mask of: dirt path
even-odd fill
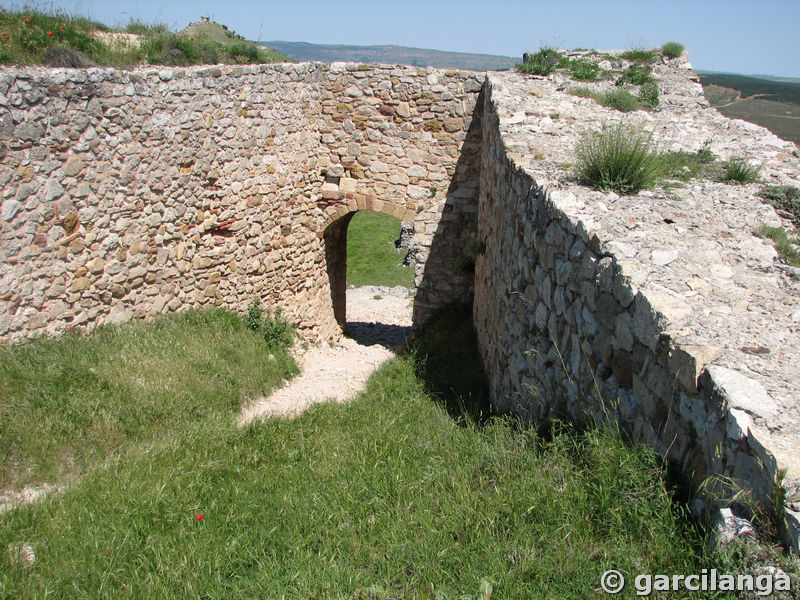
[[[348,337],[332,347],[325,345],[308,351],[298,359],[302,370],[301,374],[268,397],[258,399],[244,407],[238,422],[243,425],[254,419],[277,415],[292,415],[300,412],[312,404],[329,400],[344,401],[361,391],[372,372],[395,355],[392,349],[401,343],[411,330],[412,302],[405,288],[379,288],[369,286],[347,290]]]

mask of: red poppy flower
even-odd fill
[[[25,18],[24,21],[26,23],[30,23],[31,19],[30,21],[30,18]]]
[[[196,520],[199,521],[203,519],[203,514],[197,514],[195,517]]]
[[[65,30],[64,26],[59,26],[59,28],[57,28],[61,31],[64,31]]]
[[[48,36],[52,36],[55,34],[51,31],[48,31],[47,34]]]

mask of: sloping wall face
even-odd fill
[[[706,180],[684,190],[623,197],[581,186],[562,164],[573,161],[576,123],[591,127],[621,114],[557,92],[553,83],[512,74],[489,74],[485,96],[478,236],[482,251],[476,259],[474,321],[495,407],[541,422],[552,417],[589,425],[614,424],[665,457],[710,499],[730,498],[743,489],[748,500],[771,510],[777,470],[788,470],[783,484],[793,495],[800,487],[797,383],[792,384],[785,360],[798,364],[798,282],[774,261],[774,249],[751,233],[762,223],[777,220],[771,208],[760,203],[753,190]],[[797,180],[800,164],[789,147],[766,131],[718,119],[716,112],[695,107],[687,111],[666,108],[653,115],[627,117],[639,127],[662,132],[664,137],[700,131],[714,135],[716,153],[738,149],[745,143],[763,159],[762,174],[787,183]],[[786,541],[797,549],[800,515],[791,503],[786,509]],[[774,356],[745,342],[752,330],[763,346],[775,335]],[[687,138],[679,147],[690,152],[700,149],[704,139]],[[675,106],[690,105],[683,97]]]
[[[411,68],[302,64],[124,71],[104,69],[75,70],[13,69],[0,73],[0,183],[2,187],[0,258],[0,336],[9,341],[76,330],[192,307],[218,305],[242,312],[255,296],[269,306],[281,305],[306,339],[321,340],[339,335],[326,267],[325,228],[351,211],[372,208],[413,223],[416,233],[419,296],[423,304],[434,305],[471,294],[470,281],[454,269],[436,274],[451,290],[442,296],[424,280],[428,249],[452,198],[451,183],[464,179],[473,194],[462,202],[472,207],[472,230],[460,224],[447,253],[459,257],[465,245],[462,238],[474,233],[477,192],[476,152],[462,165],[483,75]]]

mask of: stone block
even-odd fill
[[[711,365],[706,368],[709,383],[714,392],[720,396],[730,408],[745,411],[751,415],[767,419],[772,419],[778,415],[780,411],[778,404],[771,398],[764,387],[757,381],[729,368],[716,365]]]
[[[719,355],[720,351],[718,347],[711,346],[681,345],[672,349],[669,353],[667,363],[670,373],[674,375],[683,389],[690,393],[695,393],[698,388],[698,379],[706,365],[713,362]]]

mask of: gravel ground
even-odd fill
[[[347,336],[333,346],[324,345],[311,348],[297,358],[303,373],[267,397],[258,399],[244,407],[239,422],[243,425],[257,418],[295,415],[315,403],[332,400],[342,402],[354,396],[363,389],[368,378],[381,364],[395,356],[393,349],[404,341],[411,329],[413,300],[408,289],[399,286],[394,288],[366,286],[347,290]]]

